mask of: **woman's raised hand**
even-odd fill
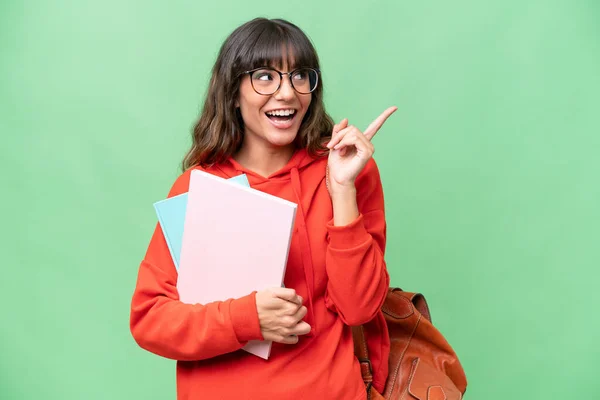
[[[374,153],[374,147],[371,141],[388,117],[396,111],[398,107],[390,107],[371,123],[363,133],[353,125],[348,126],[348,120],[344,119],[338,124],[334,126],[331,139],[327,145],[330,150],[328,162],[328,176],[330,192],[334,192],[338,188],[353,186],[356,178],[365,166]]]

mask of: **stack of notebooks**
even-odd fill
[[[224,179],[199,170],[193,170],[190,177],[189,192],[153,204],[178,274],[177,288],[182,302],[192,304],[203,304],[246,296],[253,291],[282,286],[283,282],[297,205],[288,201],[251,188],[245,175]],[[272,343],[267,341],[249,341],[243,349],[264,359],[269,358]]]

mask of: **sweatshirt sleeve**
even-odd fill
[[[353,326],[364,324],[374,318],[383,304],[389,287],[389,277],[384,259],[386,240],[386,228],[383,193],[378,167],[372,158],[356,180],[357,198],[359,217],[346,226],[333,226],[333,219],[327,224],[328,240],[326,255],[326,268],[328,276],[326,299],[327,307],[340,315],[344,323]]]
[[[244,346],[250,340],[263,340],[258,319],[255,300],[256,291],[242,298],[204,304],[185,304],[180,301],[177,289],[177,273],[159,223],[157,224],[144,258],[139,267],[137,283],[131,300],[130,329],[134,339],[142,348],[161,356],[177,360],[190,361],[206,359],[237,350]],[[168,198],[188,191],[190,173],[189,169],[177,179],[170,192]]]

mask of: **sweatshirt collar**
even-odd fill
[[[309,155],[306,149],[297,149],[285,166],[266,177],[260,175],[251,170],[248,169],[243,166],[232,157],[230,156],[227,161],[219,165],[218,167],[223,173],[229,177],[237,176],[242,173],[258,178],[262,180],[267,180],[281,178],[285,178],[290,179],[290,175],[293,169],[299,170],[311,164],[315,159]]]

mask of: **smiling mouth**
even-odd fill
[[[290,109],[288,110],[279,110],[266,112],[265,115],[271,120],[275,122],[287,122],[292,120],[295,116],[297,112],[295,109]]]

